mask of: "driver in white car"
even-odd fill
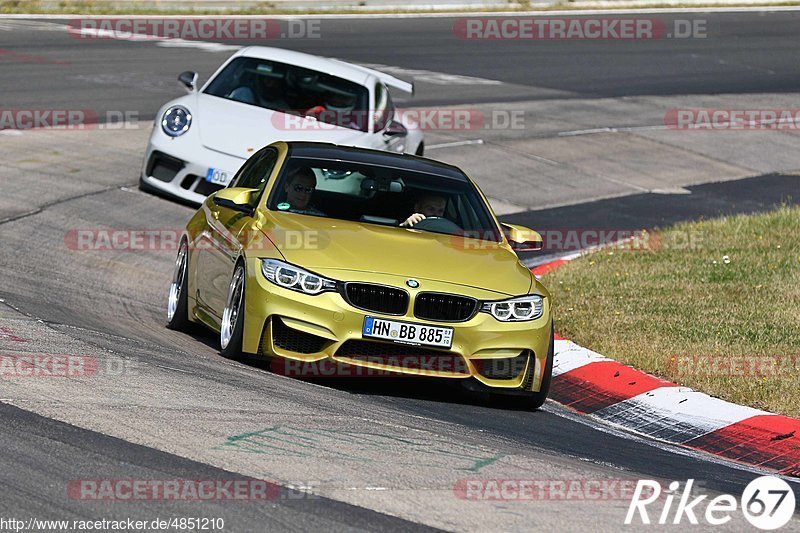
[[[324,105],[317,105],[312,107],[305,111],[305,115],[313,116],[320,121],[345,127],[352,129],[362,129],[362,123],[366,117],[366,112],[355,110],[356,102],[356,95],[330,90],[325,92]]]
[[[408,217],[405,221],[400,224],[401,227],[412,227],[428,217],[442,217],[445,211],[447,200],[445,197],[434,193],[424,193],[417,198],[414,205],[414,213]]]
[[[258,105],[270,109],[286,110],[289,106],[285,98],[285,85],[281,77],[274,75],[259,73],[255,75],[254,87],[243,85],[235,89],[228,94],[228,98],[246,103]]]

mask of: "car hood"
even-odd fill
[[[275,141],[319,141],[347,145],[360,145],[368,134],[360,131],[326,124],[319,124],[311,119],[305,119],[243,103],[205,94],[199,92],[195,106],[197,110],[194,118],[203,147],[246,160],[257,150]]]
[[[461,237],[415,230],[302,215],[272,212],[261,230],[276,244],[287,261],[310,270],[341,279],[347,279],[346,273],[325,274],[325,270],[354,271],[396,275],[423,280],[432,280],[483,289],[510,296],[527,294],[531,286],[532,276],[529,270],[520,264],[517,256],[508,246],[484,241],[465,240]]]

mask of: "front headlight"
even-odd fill
[[[171,137],[177,137],[182,135],[188,131],[192,122],[192,114],[188,109],[182,106],[176,105],[167,109],[162,117],[161,126],[164,133]]]
[[[262,271],[264,275],[268,280],[281,287],[312,295],[319,294],[323,292],[336,290],[336,282],[309,272],[301,268],[285,262],[271,259],[262,259]]]
[[[481,307],[481,312],[485,312],[490,314],[500,321],[506,322],[517,321],[527,321],[534,320],[542,316],[543,312],[543,297],[538,295],[530,295],[494,302],[484,302]]]

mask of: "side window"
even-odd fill
[[[247,162],[235,180],[231,183],[231,187],[246,187],[249,189],[258,189],[262,185],[266,183],[278,158],[278,154],[274,149],[270,148],[258,157],[256,157]]]
[[[242,187],[260,190],[259,194],[253,196],[253,202],[257,203],[266,186],[267,183],[277,161],[278,155],[275,149],[269,148],[258,157],[255,157],[248,161],[242,169],[235,180],[231,183],[230,187]]]
[[[260,154],[259,157],[252,157],[246,161],[228,185],[229,188],[239,187],[242,180],[245,175],[249,175],[260,160]]]
[[[386,128],[394,117],[394,106],[387,88],[382,83],[378,82],[375,87],[375,132],[381,131]]]

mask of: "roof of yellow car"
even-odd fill
[[[414,155],[394,153],[385,151],[338,145],[330,143],[293,141],[286,143],[289,148],[289,157],[302,157],[364,163],[374,165],[401,168],[412,171],[425,173],[461,181],[468,181],[467,177],[462,170],[457,167],[438,161]]]

